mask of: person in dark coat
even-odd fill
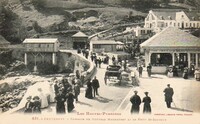
[[[138,69],[139,71],[139,77],[143,77],[142,76],[143,67],[140,65]]]
[[[67,96],[67,108],[68,112],[70,112],[75,108],[73,103],[74,101],[75,96],[74,96],[72,92],[69,92]]]
[[[34,102],[33,103],[33,113],[41,113],[41,105],[40,98],[38,96],[34,96],[36,97],[33,97]]]
[[[89,79],[87,83],[87,87],[85,95],[86,98],[93,99],[92,90],[92,86],[91,79]]]
[[[56,113],[58,114],[62,114],[66,113],[65,108],[65,104],[64,104],[66,100],[66,98],[64,94],[63,93],[63,89],[60,88],[58,93],[55,98],[56,102]]]
[[[151,77],[151,71],[152,67],[150,63],[147,67],[148,76]]]
[[[171,102],[174,100],[172,98],[174,93],[173,88],[170,87],[170,83],[169,85],[168,83],[167,88],[165,88],[163,92],[166,94],[164,94],[165,96],[165,101],[168,108],[171,108]]]
[[[69,83],[67,78],[66,80],[65,77],[62,81],[63,86],[64,88],[63,93],[65,96],[68,92],[72,91],[72,87]]]
[[[101,68],[101,64],[102,62],[100,57],[98,60],[99,68]]]
[[[54,89],[55,95],[58,94],[59,86],[59,82],[60,81],[56,80],[54,85]]]
[[[98,66],[98,59],[95,59],[95,64],[97,68]]]
[[[130,98],[131,104],[132,102],[131,113],[134,114],[135,113],[136,114],[140,113],[139,112],[141,101],[140,95],[139,97],[137,94],[139,92],[135,91],[134,92],[135,94]]]
[[[96,76],[95,76],[92,82],[92,85],[94,93],[94,98],[96,94],[97,96],[98,94],[98,88],[100,87],[99,82],[96,78]]]
[[[143,109],[143,113],[145,113],[150,114],[151,112],[151,107],[150,102],[151,104],[151,99],[148,95],[148,92],[143,93],[146,95],[143,99],[142,101],[144,104]]]
[[[31,102],[32,97],[31,96],[27,97],[27,103],[26,101],[24,113],[32,113],[33,103],[34,102]]]
[[[112,61],[114,63],[116,58],[115,57],[113,54]]]
[[[77,103],[78,99],[78,95],[80,94],[80,84],[77,83],[79,82],[77,82],[74,87],[74,93],[76,101]]]

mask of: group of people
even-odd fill
[[[146,114],[150,114],[151,112],[151,107],[150,102],[151,104],[151,99],[148,95],[148,92],[144,92],[145,96],[141,101],[141,99],[139,95],[137,95],[138,93],[138,91],[134,91],[134,95],[130,98],[131,105],[132,103],[131,112],[133,114],[138,114],[140,110],[140,105],[143,101],[144,104],[143,109],[143,113]],[[167,88],[165,88],[163,92],[164,92],[165,100],[167,107],[167,108],[171,108],[171,104],[173,101],[173,99],[172,98],[174,93],[173,88],[170,87],[170,84],[167,84]]]
[[[100,87],[98,79],[97,80],[96,75],[92,81],[91,80],[91,79],[88,80],[87,85],[86,92],[85,93],[85,97],[89,99],[93,99],[96,95],[100,95],[98,93],[98,88]]]
[[[28,98],[27,96],[27,101],[25,105],[25,108],[24,113],[41,113],[41,102],[39,97],[38,96],[34,96],[33,99],[30,95]]]
[[[80,84],[80,79],[72,79],[71,83],[70,84],[67,78],[63,78],[61,82],[60,83],[57,79],[55,82],[54,89],[55,93],[56,107],[56,112],[59,113],[66,113],[65,106],[65,101],[67,104],[67,111],[70,112],[75,108],[74,104],[74,100],[75,98],[76,102],[78,101],[78,97],[80,93],[80,88],[81,82]]]
[[[148,78],[149,77],[151,77],[151,75],[152,71],[151,73],[152,67],[150,63],[147,67]],[[140,77],[142,77],[143,68],[141,64],[138,68],[139,76]]]

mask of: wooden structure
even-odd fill
[[[149,39],[144,42],[140,45],[145,54],[145,65],[148,65],[150,62],[152,65],[152,72],[155,73],[165,73],[166,71],[167,66],[171,65],[176,66],[181,69],[185,67],[189,67],[190,69],[191,64],[193,64],[197,67],[200,67],[200,40],[199,38],[192,35],[177,28],[171,27],[169,27],[158,33]]]
[[[94,52],[110,52],[123,51],[123,49],[124,43],[118,41],[110,40],[97,40],[95,41],[90,41],[90,50],[92,50]]]
[[[73,35],[72,38],[73,45],[73,49],[78,49],[79,48],[83,49],[84,48],[89,46],[87,46],[88,44],[88,36],[82,32],[80,30],[79,32]]]
[[[25,50],[24,59],[25,65],[29,64],[30,62],[34,62],[36,68],[37,62],[46,62],[54,64],[54,65],[57,64],[57,54],[59,51],[59,43],[58,39],[53,38],[48,39],[44,39],[40,38],[42,39],[25,39],[23,42],[23,43]]]

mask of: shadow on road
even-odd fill
[[[94,100],[98,100],[96,101],[103,103],[107,103],[111,101],[113,101],[113,100],[100,96],[98,97],[94,97]]]
[[[77,101],[77,104],[83,105],[91,107],[93,106],[91,105],[90,104],[79,101]]]
[[[193,112],[193,111],[180,108],[175,107],[171,107],[171,109],[179,111],[189,112]]]

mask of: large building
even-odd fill
[[[150,10],[149,13],[145,19],[145,28],[153,28],[155,32],[158,32],[167,27],[175,27],[183,29],[200,28],[200,13],[194,12],[186,12],[179,10],[170,10],[162,9],[160,10]]]
[[[36,64],[34,65],[36,68],[37,64],[37,63],[46,62],[53,64],[57,64],[57,55],[59,51],[59,47],[60,43],[59,43],[58,39],[54,38],[44,39],[34,38],[36,39],[25,39],[23,42],[24,47],[25,49],[25,53],[24,57],[25,65],[27,65],[31,63],[32,63]]]
[[[190,67],[192,63],[193,65],[194,63],[195,67],[200,67],[200,38],[194,36],[177,28],[173,27],[168,27],[144,42],[140,45],[143,50],[145,54],[145,63],[147,66],[150,62],[152,65],[152,72],[157,73],[165,73],[168,66],[171,65],[178,67],[179,69],[183,69],[185,67]]]

